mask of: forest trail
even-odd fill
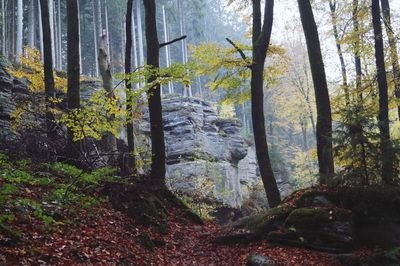
[[[214,237],[226,234],[221,227],[212,222],[206,222],[202,227],[186,220],[182,212],[176,209],[171,209],[169,213],[168,233],[163,235],[137,224],[123,213],[114,210],[105,204],[89,212],[80,213],[81,218],[79,225],[62,225],[52,233],[47,235],[36,231],[33,226],[29,241],[23,241],[24,244],[13,247],[4,248],[2,258],[6,260],[6,264],[47,265],[74,265],[78,264],[93,265],[207,265],[245,265],[247,257],[254,254],[267,256],[279,265],[341,265],[329,254],[290,247],[270,246],[265,241],[246,245],[217,245],[213,243]]]

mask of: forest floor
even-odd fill
[[[8,265],[20,264],[25,265],[53,265],[98,264],[157,265],[245,265],[247,257],[254,254],[263,255],[268,257],[279,265],[342,265],[329,254],[297,248],[268,245],[265,241],[246,245],[217,245],[213,243],[213,238],[225,234],[224,230],[213,222],[207,222],[201,226],[183,220],[180,211],[176,209],[170,210],[170,218],[168,224],[168,234],[162,235],[142,226],[137,225],[133,220],[122,213],[114,210],[106,205],[104,205],[90,211],[90,216],[86,210],[80,213],[81,220],[79,224],[72,226],[62,225],[48,234],[35,230],[34,221],[30,229],[30,234],[23,242],[12,247],[2,247],[0,261]],[[153,242],[156,247],[146,244],[146,239]]]
[[[218,245],[214,243],[216,237],[234,233],[208,220],[202,225],[192,222],[182,209],[172,207],[168,208],[167,233],[163,234],[157,232],[154,228],[142,226],[124,212],[116,211],[101,191],[102,182],[112,175],[108,169],[101,169],[96,172],[84,174],[78,169],[64,164],[36,164],[26,160],[12,161],[5,155],[0,152],[0,265],[157,265],[245,265],[249,255],[264,255],[279,265],[341,265],[333,255],[299,248],[271,245],[265,241],[249,244]]]

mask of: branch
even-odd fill
[[[182,36],[178,38],[171,40],[171,41],[159,44],[159,48],[161,48],[165,46],[169,45],[184,39],[188,37],[185,35],[183,36]]]
[[[246,55],[245,54],[242,49],[237,46],[233,41],[228,38],[225,39],[238,51],[238,52],[244,61],[248,60],[247,59]],[[246,66],[251,69],[251,66],[250,65]]]

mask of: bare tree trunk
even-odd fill
[[[160,90],[160,85],[158,84],[148,92],[148,98],[151,132],[152,152],[151,175],[152,181],[158,186],[165,186],[165,165],[166,161],[165,156],[165,148],[163,124],[162,110]],[[143,0],[145,11],[145,23],[147,50],[147,64],[155,69],[159,69],[159,42],[157,34],[156,15],[156,7],[155,0]],[[151,76],[148,81],[151,83],[156,79],[156,76]]]
[[[80,67],[79,69],[81,75],[82,71],[82,50],[81,39],[79,36],[78,40],[79,40],[79,47],[78,45],[79,51],[79,63]],[[80,0],[77,0],[78,23],[76,26],[78,29],[78,33],[80,37],[81,36],[80,16]],[[74,1],[76,0],[71,0]]]
[[[44,71],[46,103],[46,114],[47,134],[49,138],[54,138],[56,133],[55,129],[54,116],[52,112],[52,108],[54,107],[52,100],[55,96],[54,84],[53,65],[52,59],[51,40],[51,32],[49,16],[49,8],[47,0],[41,0],[40,6],[43,24],[41,29],[43,38],[44,50]]]
[[[15,60],[19,63],[23,52],[23,0],[18,0],[17,3],[17,28],[16,47],[16,56]]]
[[[181,36],[185,35],[185,29],[183,13],[183,4],[182,0],[178,0],[179,20],[180,26],[180,30]],[[187,53],[187,49],[186,40],[182,40],[181,44],[182,54],[182,63],[186,64],[188,62]],[[192,90],[190,85],[186,85],[188,86],[184,86],[184,97],[192,97]]]
[[[3,56],[6,56],[6,19],[5,4],[5,0],[1,0],[2,16],[2,52]]]
[[[67,30],[68,30],[67,34],[68,38],[67,43],[68,47],[67,56],[68,70],[67,68],[68,78],[67,101],[69,111],[80,108],[80,46],[79,23],[78,0],[67,0]],[[80,153],[80,143],[73,140],[73,133],[70,129],[68,131],[67,156],[72,162],[79,163]]]
[[[264,98],[263,90],[264,88],[263,77],[265,60],[270,41],[273,21],[273,14],[274,0],[265,0],[264,22],[262,24],[261,5],[261,0],[253,0],[253,37],[252,41],[253,47],[253,62],[251,68],[251,98],[253,127],[256,153],[262,180],[270,208],[277,206],[281,202],[280,195],[271,165],[268,148],[266,133],[263,102]]]
[[[62,48],[62,27],[61,10],[61,0],[58,0],[58,37],[58,46],[59,44],[58,50],[58,54],[59,60],[58,58],[59,64],[59,69],[62,70],[63,68]]]
[[[391,184],[393,181],[393,159],[394,155],[390,138],[388,96],[388,89],[386,76],[383,38],[380,17],[380,11],[379,0],[372,0],[372,5],[371,7],[374,32],[375,46],[375,54],[377,75],[379,90],[379,107],[378,124],[380,131],[380,143],[382,167],[382,179],[387,184]]]
[[[168,39],[167,22],[165,8],[164,4],[163,6],[162,4],[163,23],[164,38],[164,42],[167,43],[169,38]],[[166,67],[169,67],[170,65],[170,50],[168,45],[166,46],[165,47]],[[173,93],[172,82],[169,82],[168,85],[168,90],[169,94],[171,94]]]
[[[103,87],[107,93],[107,97],[111,99],[115,97],[113,92],[112,77],[111,70],[107,54],[107,50],[105,46],[101,46],[99,50],[98,57],[98,64],[100,73],[102,77],[103,83]],[[102,141],[105,145],[105,153],[110,154],[107,161],[111,165],[115,165],[117,158],[117,142],[115,137],[111,132],[106,132],[103,137]],[[110,116],[107,120],[111,120],[115,118],[114,116]]]
[[[54,18],[54,9],[53,4],[54,6],[54,0],[48,0],[49,11],[49,15],[51,32],[51,36],[52,42],[51,41],[52,56],[52,60],[54,64],[56,62],[55,57],[55,35]]]
[[[302,23],[307,45],[308,52],[314,86],[317,109],[317,124],[316,128],[317,146],[317,152],[319,165],[320,183],[322,184],[326,184],[328,180],[334,173],[333,151],[332,142],[332,120],[330,102],[326,77],[322,56],[318,32],[311,5],[309,0],[298,0],[298,4]]]
[[[110,62],[114,61],[113,60],[113,54],[110,52],[112,51],[111,46],[110,40],[111,36],[111,34],[109,30],[108,10],[107,4],[106,2],[104,6],[105,10],[105,24],[106,30],[107,36],[106,34],[107,46],[107,50],[109,57]]]
[[[39,46],[42,62],[44,62],[44,48],[43,37],[43,33],[41,29],[39,32]],[[40,0],[38,0],[39,6],[39,17],[38,15],[39,23],[39,28],[42,29],[43,27],[41,9],[42,9],[41,6]]]
[[[139,66],[143,66],[144,64],[144,53],[143,38],[143,34],[142,21],[140,0],[136,0],[136,6],[137,18],[138,36],[138,42],[139,60]]]
[[[333,29],[333,34],[335,39],[338,56],[340,61],[342,78],[342,84],[345,95],[345,96],[347,107],[350,103],[350,98],[348,90],[347,71],[342,49],[340,42],[341,41],[340,39],[338,30],[337,25],[337,16],[336,12],[337,2],[336,0],[329,0],[329,5],[331,13],[331,17]]]
[[[98,58],[98,36],[101,36],[96,33],[98,33],[96,25],[96,17],[95,13],[96,11],[94,2],[96,2],[95,0],[93,3],[92,1],[93,14],[92,12],[93,18],[93,34],[94,48],[94,52],[95,58]],[[98,77],[99,75],[99,64],[96,60],[95,65],[95,76]]]
[[[125,59],[125,74],[127,75],[125,83],[126,85],[126,91],[127,105],[126,107],[128,115],[127,116],[127,133],[128,151],[128,155],[127,166],[129,173],[135,173],[135,152],[134,139],[133,116],[132,118],[134,112],[133,107],[132,88],[131,80],[128,78],[132,71],[131,63],[132,47],[132,26],[133,0],[128,0],[127,4],[126,23],[126,36]]]
[[[355,62],[356,78],[356,90],[359,96],[359,100],[362,101],[362,87],[361,89],[362,81],[362,70],[360,54],[361,46],[360,48],[361,43],[360,30],[358,16],[359,11],[359,7],[358,0],[353,0],[353,12],[352,16],[354,31],[356,34],[354,45],[354,58]]]
[[[30,0],[29,5],[29,13],[28,22],[29,20],[28,27],[28,45],[29,47],[34,48],[35,46],[35,41],[34,43],[35,37],[35,6],[34,1],[36,0]]]
[[[389,43],[391,60],[393,77],[394,82],[395,86],[395,95],[399,103],[397,104],[398,118],[400,121],[400,67],[398,59],[397,44],[397,40],[394,32],[392,27],[389,0],[381,0],[383,17],[387,35]]]

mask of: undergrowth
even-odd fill
[[[96,207],[105,202],[105,198],[99,195],[98,191],[105,182],[118,180],[120,178],[114,175],[115,170],[107,167],[98,169],[92,172],[86,172],[74,166],[63,163],[58,163],[50,164],[46,163],[40,164],[34,164],[29,160],[12,160],[6,153],[0,153],[0,233],[13,241],[18,240],[23,234],[24,227],[38,227],[39,230],[48,231],[56,228],[58,224],[72,223],[76,223],[80,221],[79,217],[81,212],[85,211],[87,215],[95,217]],[[17,225],[25,224],[21,229]]]

